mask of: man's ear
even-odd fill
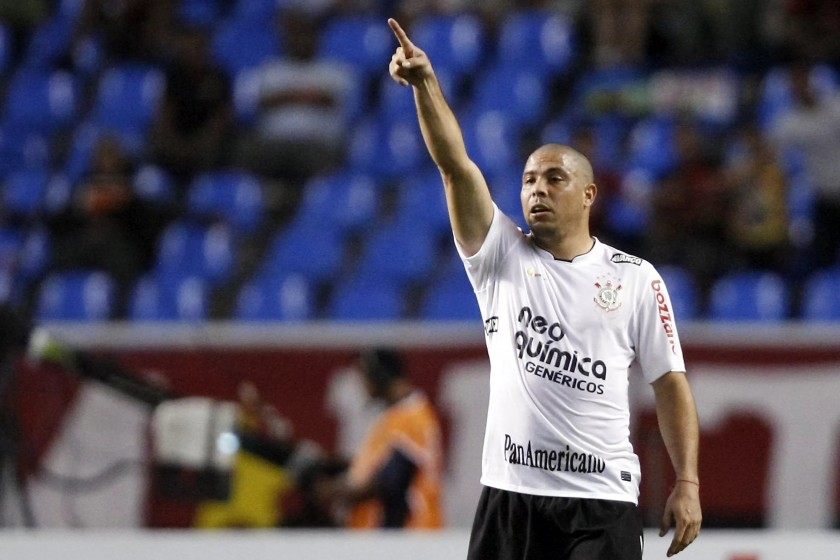
[[[593,183],[591,183],[585,187],[584,192],[584,202],[585,206],[590,207],[592,206],[597,196],[597,186]]]

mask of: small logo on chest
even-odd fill
[[[610,278],[606,278],[597,280],[594,285],[597,291],[594,300],[597,305],[606,311],[613,311],[617,309],[621,306],[621,293],[622,287],[619,280],[614,280]]]

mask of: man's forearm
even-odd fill
[[[433,74],[424,80],[423,84],[413,87],[419,123],[426,146],[434,162],[445,173],[456,174],[463,171],[463,167],[469,161],[461,128],[451,108],[446,100],[436,76]]]
[[[694,399],[685,375],[678,372],[672,372],[654,382],[657,416],[661,434],[678,479],[699,483],[698,463],[699,447],[699,424]]]

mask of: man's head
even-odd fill
[[[546,144],[534,151],[527,159],[523,173],[521,199],[525,219],[537,240],[549,245],[578,234],[589,235],[589,220],[590,210],[596,196],[597,189],[594,183],[592,166],[586,157],[576,150],[568,146],[559,144]]]
[[[360,356],[359,367],[371,397],[388,401],[390,397],[392,386],[405,379],[402,360],[400,356],[395,350],[387,348],[375,348],[364,351]]]

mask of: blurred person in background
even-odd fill
[[[81,49],[86,42],[91,41],[99,43],[104,51],[106,62],[117,64],[132,62],[159,63],[163,60],[171,42],[176,2],[172,0],[86,0],[77,22],[72,43],[72,50]]]
[[[365,440],[352,459],[346,477],[324,481],[320,490],[322,494],[346,509],[346,526],[358,529],[385,528],[433,529],[443,527],[441,492],[443,460],[441,427],[437,412],[427,396],[410,382],[405,373],[402,358],[395,350],[388,348],[376,348],[362,353],[357,366],[370,398],[381,402],[387,407],[368,432]]]
[[[75,197],[65,209],[47,219],[47,225],[53,240],[53,267],[60,270],[77,269],[92,269],[106,271],[115,281],[118,288],[118,314],[124,313],[132,284],[138,276],[154,265],[158,240],[164,229],[175,216],[173,209],[139,197],[134,190],[132,183],[134,163],[114,137],[104,136],[96,144],[93,155],[92,169],[75,191]]]
[[[814,234],[809,257],[811,268],[824,268],[840,264],[840,156],[840,94],[820,96],[814,87],[812,80],[812,66],[808,64],[797,64],[791,68],[790,75],[793,106],[770,127],[770,136],[782,152],[798,152],[803,157],[805,172],[815,191],[813,222]]]
[[[777,152],[754,123],[747,123],[739,126],[736,154],[724,167],[724,175],[731,200],[728,218],[728,237],[735,261],[734,266],[745,268],[757,268],[784,273],[788,271],[790,251],[787,178]]]
[[[230,78],[214,63],[209,50],[209,38],[206,31],[196,28],[184,28],[175,36],[173,61],[166,66],[166,85],[162,101],[150,134],[151,159],[172,174],[184,190],[189,182],[196,174],[220,167],[225,163],[234,124],[234,113]]]
[[[265,63],[259,68],[257,105],[255,123],[243,131],[236,143],[233,164],[267,178],[279,181],[292,192],[299,190],[305,180],[315,172],[325,171],[338,165],[344,158],[344,144],[349,125],[346,104],[353,78],[347,67],[334,61],[321,60],[316,57],[319,33],[319,16],[306,9],[292,6],[279,9],[277,23],[286,46],[286,56]]]
[[[661,179],[655,189],[651,201],[653,213],[646,241],[646,253],[653,261],[677,265],[689,270],[697,281],[705,300],[714,281],[726,267],[729,256],[726,250],[729,194],[723,174],[722,157],[717,147],[694,119],[687,118],[678,123],[675,134],[676,163],[672,170]]]
[[[640,465],[629,438],[629,374],[633,363],[653,389],[660,429],[677,477],[661,518],[660,537],[676,525],[668,556],[681,552],[698,537],[701,521],[698,463],[699,424],[666,288],[651,263],[607,246],[589,234],[590,210],[597,194],[590,162],[574,148],[558,144],[543,145],[528,156],[522,175],[521,204],[530,232],[526,234],[496,206],[482,172],[469,157],[458,120],[447,103],[428,55],[413,43],[394,19],[388,21],[399,43],[389,65],[390,76],[400,85],[412,87],[418,119],[429,154],[441,173],[454,239],[481,310],[490,361],[490,393],[481,476],[483,487],[470,538],[468,558],[478,560],[497,558],[642,560],[643,524],[638,508]]]

